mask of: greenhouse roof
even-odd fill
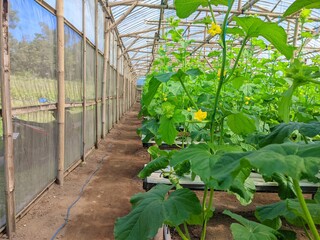
[[[132,68],[135,72],[137,77],[146,75],[156,56],[159,45],[164,42],[163,35],[168,27],[168,18],[176,15],[173,0],[111,0],[106,3],[110,8],[125,50],[124,51],[130,57]],[[289,44],[296,46],[300,46],[301,42],[300,35],[301,30],[299,26],[299,16],[293,15],[283,19],[282,16],[285,11],[295,0],[236,0],[230,15],[230,19],[235,16],[240,16],[255,15],[268,22],[276,22],[286,30]],[[189,51],[194,52],[201,49],[202,54],[211,51],[217,47],[219,47],[218,36],[212,37],[206,33],[206,24],[193,24],[195,21],[203,19],[210,14],[209,8],[200,8],[187,18],[181,20],[180,27],[184,29],[184,36],[195,41],[190,47]],[[320,9],[313,9],[310,18],[311,21],[304,24],[304,31],[310,32],[315,37],[308,40],[304,48],[304,57],[308,58],[320,52],[320,42],[318,38],[320,29]],[[227,7],[220,5],[213,8],[216,18],[217,23],[222,23]],[[234,24],[232,20],[229,21],[229,27]]]

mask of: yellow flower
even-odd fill
[[[213,22],[211,24],[211,28],[207,30],[208,34],[212,35],[210,36],[215,36],[216,34],[220,34],[222,31],[219,25],[218,25]]]
[[[249,97],[245,97],[246,100],[249,101],[252,99]]]
[[[188,106],[187,111],[190,112],[191,110],[190,106],[189,108]]]
[[[220,77],[221,75],[221,69],[218,69],[217,76]],[[224,77],[226,74],[226,69],[224,72]]]
[[[194,113],[194,119],[199,120],[197,121],[201,121],[204,120],[207,116],[207,112],[202,112],[202,111],[200,108],[198,111]]]
[[[247,101],[244,103],[247,105],[250,103]]]
[[[166,101],[167,101],[167,100],[166,96],[163,100]]]

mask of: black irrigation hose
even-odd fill
[[[99,171],[102,166],[102,164],[106,158],[108,156],[106,155],[103,157],[102,157],[97,166],[97,167],[91,174],[86,181],[82,187],[80,192],[76,200],[68,207],[67,212],[65,219],[65,221],[57,230],[52,237],[51,240],[54,240],[62,229],[66,226],[69,220],[70,212],[73,206],[79,201],[82,196],[84,192],[85,187],[86,187],[94,175]]]

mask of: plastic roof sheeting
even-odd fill
[[[132,66],[138,76],[142,76],[146,74],[156,55],[157,45],[161,43],[162,33],[167,27],[166,19],[172,16],[177,16],[173,7],[173,0],[156,0],[138,0],[137,6],[131,12],[117,27],[126,51],[131,59]],[[295,0],[239,0],[234,3],[230,16],[258,15],[263,21],[277,22],[287,31],[289,44],[293,44],[294,35],[296,23],[294,16],[284,20],[281,17],[283,13]],[[195,50],[203,48],[214,48],[218,37],[211,39],[206,35],[205,25],[191,24],[196,20],[202,19],[210,13],[207,11],[197,11],[187,18],[181,20],[180,27],[185,29],[190,38],[194,39],[196,43],[192,46]],[[112,0],[107,2],[110,8],[116,22],[136,1],[134,0]],[[314,20],[305,24],[305,31],[309,31],[314,35],[318,35],[320,30],[320,9],[313,9],[310,17]],[[311,57],[320,53],[320,40],[316,38],[309,41],[304,50],[306,57]],[[216,21],[221,24],[224,18],[226,7],[220,5],[212,8],[215,12]],[[158,23],[163,10],[163,18],[161,24]],[[296,42],[298,47],[301,43],[299,37]],[[161,11],[161,4],[167,6]],[[159,33],[159,38],[154,39],[157,33]],[[229,26],[232,26],[232,21]]]

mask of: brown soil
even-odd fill
[[[114,239],[113,234],[114,223],[117,217],[126,215],[131,210],[130,198],[133,194],[144,191],[142,187],[142,181],[135,176],[149,160],[148,152],[142,146],[140,139],[136,134],[136,130],[140,125],[140,121],[137,117],[140,105],[136,104],[99,144],[99,149],[95,149],[87,158],[85,163],[78,167],[65,178],[64,186],[53,185],[33,207],[17,224],[16,234],[13,239],[18,240],[43,240],[50,239],[64,222],[68,207],[77,199],[82,187],[93,172],[98,170],[87,185],[81,198],[71,210],[68,223],[59,233],[56,239],[98,240],[107,239]],[[252,217],[255,206],[273,202],[278,200],[277,194],[269,194],[257,193],[254,201],[250,206],[242,207],[233,196],[223,192],[216,192],[215,199],[217,213],[209,225],[207,239],[232,239],[229,227],[233,220],[220,213],[225,209],[229,209],[246,217]],[[196,240],[199,234],[197,229],[193,228],[192,233]],[[299,239],[305,239],[302,235],[299,230]],[[5,235],[0,238],[5,239]]]

